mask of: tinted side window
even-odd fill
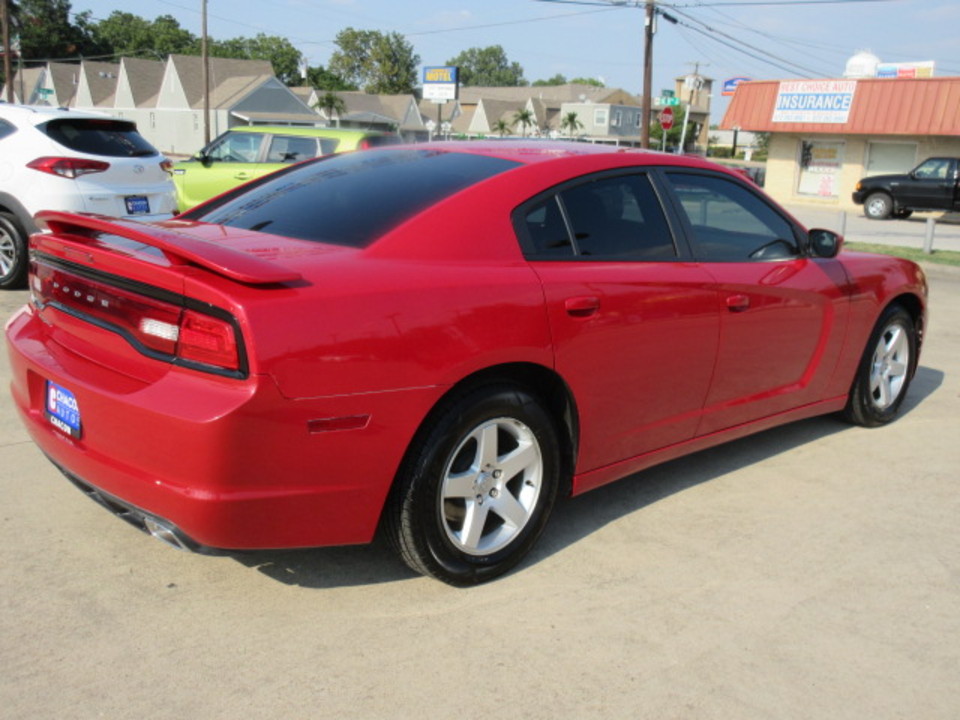
[[[213,161],[251,163],[259,161],[260,148],[264,138],[263,133],[230,132],[213,142],[206,152],[209,159]]]
[[[16,131],[16,127],[10,123],[0,118],[0,140],[10,135]]]
[[[521,230],[533,246],[531,254],[543,258],[569,257],[628,260],[653,260],[675,258],[677,254],[669,227],[655,192],[647,176],[643,174],[609,176],[564,189],[559,193],[527,209]]]
[[[116,157],[141,157],[157,155],[156,149],[141,136],[133,122],[110,119],[65,118],[52,120],[38,127],[51,139],[72,150],[89,154]]]
[[[403,140],[402,138],[396,135],[370,135],[362,139],[358,145],[359,149],[367,149],[375,147],[381,147],[389,145],[401,144]]]
[[[295,163],[318,156],[318,145],[317,138],[294,136],[273,136],[271,140],[266,162],[271,163]]]
[[[675,191],[693,232],[694,252],[702,260],[734,262],[740,261],[782,259],[800,255],[792,225],[759,197],[735,181],[716,176],[669,172],[667,176]]]

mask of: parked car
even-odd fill
[[[57,108],[0,104],[0,289],[23,287],[27,273],[27,235],[38,230],[32,218],[36,212],[46,209],[89,212],[148,220],[170,218],[175,209],[174,190],[170,175],[170,163],[139,134],[134,123],[100,114]]]
[[[132,523],[179,547],[197,550],[291,548],[368,542],[381,527],[412,569],[458,586],[484,582],[511,569],[538,540],[558,496],[576,495],[670,459],[790,421],[833,412],[865,427],[886,424],[897,415],[917,365],[925,325],[926,281],[919,266],[899,258],[840,251],[842,238],[827,230],[806,230],[751,182],[706,160],[572,143],[490,141],[407,146],[331,156],[286,168],[167,222],[151,225],[55,212],[40,213],[49,233],[32,236],[31,301],[6,325],[14,403],[37,445],[83,491]]]
[[[373,131],[350,129],[286,126],[238,126],[222,134],[190,159],[175,164],[173,170],[177,193],[178,209],[185,211],[225,191],[284,167],[285,165],[335,153],[399,143],[399,136]]]
[[[907,218],[916,210],[940,210],[952,212],[960,210],[960,175],[958,171],[958,158],[946,157],[934,157],[926,160],[906,174],[877,175],[864,178],[858,182],[852,197],[854,203],[863,205],[865,216],[872,219]]]

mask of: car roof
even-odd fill
[[[717,169],[717,165],[698,156],[682,155],[638,148],[564,140],[511,140],[448,141],[417,144],[416,148],[485,155],[510,160],[527,165],[566,159],[606,156],[629,157],[629,163],[643,165],[670,165],[674,166]]]
[[[356,129],[330,128],[326,127],[294,126],[246,125],[229,128],[228,132],[248,132],[316,137],[329,137],[334,138],[380,136],[386,134],[381,132]]]
[[[13,120],[37,125],[52,119],[67,118],[83,118],[100,119],[111,118],[109,114],[92,111],[78,111],[62,107],[42,106],[29,106],[0,102],[0,116]]]

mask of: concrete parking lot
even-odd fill
[[[10,407],[6,347],[0,354],[0,716],[10,720],[52,718],[577,718],[874,720],[912,718],[953,720],[960,716],[960,324],[960,273],[933,268],[930,328],[918,374],[899,422],[876,430],[854,429],[831,417],[801,422],[673,462],[561,505],[537,550],[516,572],[488,586],[460,591],[411,574],[382,546],[208,557],[176,552],[112,517],[69,485],[32,445]],[[24,292],[0,293],[0,318],[27,299]]]

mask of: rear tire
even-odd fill
[[[511,385],[488,385],[470,390],[445,402],[418,434],[402,466],[386,510],[385,529],[404,562],[415,571],[455,586],[467,586],[489,581],[509,571],[527,554],[542,532],[556,499],[561,463],[556,425],[535,396],[522,388]]]
[[[895,304],[886,308],[875,326],[862,358],[843,414],[848,421],[866,427],[876,427],[890,422],[896,418],[916,368],[917,360],[917,329],[912,317],[899,305]]]
[[[25,287],[28,267],[27,236],[16,217],[8,213],[0,212],[0,289],[17,289]]]

